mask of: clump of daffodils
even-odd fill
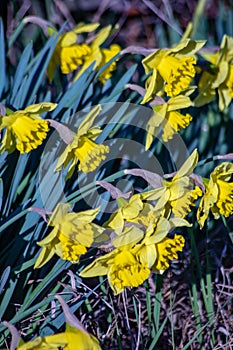
[[[133,195],[128,202],[125,198],[118,198],[119,209],[113,213],[104,226],[108,229],[113,230],[111,242],[112,248],[111,252],[99,257],[81,271],[81,277],[92,277],[102,275],[107,275],[109,283],[115,294],[118,294],[127,287],[131,288],[140,286],[147,279],[152,271],[162,274],[169,266],[171,261],[178,258],[178,252],[181,252],[185,243],[184,237],[176,233],[171,236],[170,232],[181,226],[191,226],[185,218],[189,213],[196,200],[202,195],[201,189],[195,185],[190,176],[197,162],[198,158],[197,150],[194,151],[177,172],[171,181],[166,181],[161,178],[157,183],[157,188],[138,194]],[[146,177],[146,170],[137,170],[137,174]]]
[[[178,258],[177,252],[182,250],[184,243],[184,238],[180,235],[175,235],[174,238],[167,238],[168,233],[175,226],[167,219],[162,217],[150,215],[148,211],[149,218],[146,218],[149,222],[148,226],[143,225],[140,214],[136,220],[127,221],[125,218],[123,231],[112,238],[111,243],[113,250],[110,252],[96,259],[89,265],[82,270],[80,274],[83,277],[92,277],[96,276],[107,275],[109,283],[115,294],[119,294],[127,287],[131,288],[140,286],[150,276],[151,270],[162,273],[169,267],[169,262],[175,258]],[[179,225],[190,225],[186,220],[180,220]],[[108,223],[111,228],[111,221]]]
[[[110,25],[103,28],[96,34],[93,32],[99,27],[99,23],[85,24],[80,23],[73,29],[61,35],[58,40],[55,50],[48,67],[48,76],[50,81],[52,81],[54,76],[56,67],[59,66],[63,74],[67,74],[76,72],[75,79],[77,79],[86,69],[91,63],[94,63],[94,69],[98,71],[102,68],[115,56],[119,53],[121,49],[119,45],[115,44],[112,45],[108,48],[102,48],[102,45],[110,35],[113,27]],[[101,71],[98,78],[104,84],[111,76],[116,67],[116,60],[107,65],[106,68]],[[87,41],[83,41],[83,34],[92,33],[92,38]]]

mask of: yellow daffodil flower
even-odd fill
[[[91,51],[90,47],[84,43],[78,43],[79,34],[92,32],[100,25],[97,23],[89,24],[85,24],[81,23],[73,29],[63,34],[59,38],[57,44],[50,62],[48,67],[48,71],[47,71],[50,82],[52,81],[55,73],[56,66],[60,66],[61,70],[63,74],[68,74],[74,71],[81,65],[82,65],[86,56],[90,55]]]
[[[90,277],[107,275],[109,283],[115,294],[119,294],[127,287],[131,288],[140,286],[149,276],[152,268],[161,274],[169,265],[169,261],[178,257],[177,252],[182,250],[184,243],[183,236],[177,235],[172,239],[166,237],[171,229],[177,226],[191,226],[186,220],[178,218],[169,221],[165,218],[161,217],[159,219],[155,218],[150,223],[148,227],[140,228],[134,225],[127,227],[119,234],[113,238],[111,242],[114,249],[109,253],[96,259],[81,272],[81,277]]]
[[[200,202],[200,204],[197,213],[197,219],[199,224],[202,229],[208,216],[210,211],[211,211],[215,219],[217,219],[222,215],[226,217],[233,214],[233,182],[230,182],[233,172],[233,163],[225,162],[220,165],[216,167],[210,175],[210,179],[204,179],[204,183],[206,188],[206,191]]]
[[[177,45],[170,49],[159,49],[143,59],[142,62],[146,74],[153,73],[146,81],[146,92],[142,102],[141,103],[143,104],[149,101],[159,92],[165,91],[167,95],[173,97],[178,95],[188,89],[196,73],[195,67],[196,63],[196,59],[194,55],[205,43],[205,41],[195,41],[187,39],[182,41]]]
[[[146,142],[145,148],[148,150],[157,134],[157,130],[161,127],[163,128],[163,132],[162,137],[163,141],[167,142],[170,139],[172,139],[173,135],[179,131],[180,129],[184,129],[188,126],[192,119],[191,115],[189,114],[184,115],[179,112],[180,109],[186,108],[192,105],[192,102],[189,97],[180,95],[169,99],[168,101],[163,104],[153,107],[154,112],[153,115],[148,122],[146,127],[147,131]]]
[[[67,203],[60,203],[55,208],[49,220],[48,225],[54,227],[50,234],[37,244],[42,247],[42,249],[36,262],[34,268],[40,268],[45,264],[56,254],[63,259],[76,263],[79,261],[80,255],[86,253],[88,247],[92,245],[95,236],[97,236],[105,230],[92,222],[99,212],[99,209],[88,210],[77,213],[69,212],[71,206]]]
[[[107,275],[110,286],[114,292],[114,294],[118,294],[123,291],[127,287],[131,287],[129,288],[137,287],[143,283],[150,275],[150,270],[146,264],[141,264],[134,253],[134,248],[137,242],[143,238],[143,231],[134,226],[132,226],[127,228],[118,236],[112,239],[113,251],[98,258],[82,270],[80,274],[81,277],[90,277]]]
[[[94,141],[101,132],[100,127],[91,127],[96,117],[101,111],[101,106],[97,106],[90,111],[82,122],[79,127],[76,134],[72,133],[72,140],[67,146],[62,154],[59,158],[56,166],[55,171],[61,171],[62,167],[67,167],[71,161],[66,178],[69,179],[72,175],[75,169],[75,167],[79,162],[78,168],[85,173],[93,171],[100,165],[101,161],[105,159],[106,155],[109,151],[109,147],[101,144],[96,144]],[[57,131],[61,132],[62,128],[61,124]],[[60,133],[60,134],[62,138],[62,134]]]
[[[97,22],[93,24],[81,24],[77,26],[72,30],[60,36],[56,47],[48,68],[48,75],[50,82],[53,79],[56,66],[60,66],[62,74],[68,74],[75,71],[79,68],[79,70],[75,78],[76,79],[81,75],[92,62],[96,62],[94,68],[97,70],[104,66],[109,61],[121,50],[120,46],[115,44],[110,46],[110,48],[102,48],[100,47],[109,36],[111,32],[112,26],[110,25],[102,28],[92,41],[87,44],[84,42],[78,44],[79,34],[84,33],[92,32],[97,29],[99,25]],[[99,76],[99,80],[104,84],[111,76],[112,72],[116,67],[116,62],[112,62]]]
[[[1,144],[0,152],[6,151],[11,154],[16,148],[21,153],[27,153],[31,151],[41,145],[43,141],[47,136],[49,129],[48,122],[47,120],[43,120],[40,116],[41,113],[52,111],[56,108],[57,104],[53,103],[43,102],[44,103],[34,104],[27,107],[23,110],[19,110],[12,113],[6,116],[0,116],[0,130],[6,129],[5,134],[2,140]]]
[[[225,35],[224,36],[221,43],[220,48],[216,53],[210,54],[203,54],[203,56],[206,60],[210,62],[210,69],[203,72],[200,79],[198,87],[199,87],[199,92],[198,96],[194,99],[194,105],[198,107],[202,106],[212,101],[215,97],[217,92],[218,96],[218,100],[219,108],[221,111],[228,107],[233,97],[233,37]]]
[[[169,266],[169,262],[173,260],[178,258],[177,252],[182,251],[185,241],[183,236],[175,234],[173,238],[168,238],[167,236],[170,231],[175,227],[180,226],[192,226],[185,220],[179,218],[168,220],[162,216],[156,223],[149,225],[145,234],[144,238],[138,247],[138,250],[135,246],[135,252],[137,257],[142,264],[146,264],[149,268],[154,270],[158,273],[163,273]]]
[[[190,157],[186,160],[182,166],[177,172],[170,182],[163,179],[162,186],[150,191],[145,192],[141,194],[142,199],[147,200],[151,200],[156,201],[155,210],[160,210],[164,215],[168,217],[172,212],[175,216],[183,218],[187,216],[190,211],[190,207],[198,197],[202,195],[201,189],[197,186],[194,187],[193,182],[189,176],[192,172],[198,160],[197,150],[194,150]]]
[[[155,263],[153,267],[154,270],[159,273],[163,273],[169,266],[169,262],[175,259],[178,259],[178,255],[177,252],[182,252],[185,242],[185,240],[183,236],[175,234],[174,238],[170,238],[166,237],[160,242],[156,245],[157,254],[157,258]]]
[[[90,50],[90,54],[85,57],[82,67],[79,71],[75,78],[76,79],[81,75],[92,62],[96,62],[94,67],[97,71],[102,67],[109,61],[118,53],[119,53],[121,49],[119,45],[115,44],[111,45],[109,49],[103,49],[100,47],[109,36],[113,26],[109,25],[100,30],[96,38],[89,44]],[[114,62],[100,74],[99,79],[104,85],[107,79],[111,77],[111,73],[116,67],[116,62]]]

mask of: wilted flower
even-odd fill
[[[180,95],[180,96],[173,97],[163,104],[153,107],[153,111],[154,111],[153,115],[148,122],[146,127],[147,131],[146,144],[145,146],[146,150],[150,147],[153,140],[155,138],[157,129],[161,126],[163,129],[162,139],[166,142],[173,137],[173,135],[179,131],[180,129],[184,129],[188,126],[192,119],[191,115],[187,113],[185,115],[181,114],[179,110],[191,106],[192,102],[189,97]]]
[[[109,147],[104,145],[95,143],[94,141],[101,132],[101,129],[98,127],[92,127],[94,120],[101,110],[101,106],[96,106],[87,115],[80,125],[77,131],[77,134],[72,133],[71,143],[70,141],[62,154],[59,158],[56,166],[55,171],[60,171],[64,165],[66,168],[71,161],[66,178],[67,179],[71,177],[75,169],[75,166],[79,163],[78,168],[85,173],[89,172],[94,171],[106,157],[106,155],[109,151]],[[58,130],[62,138],[62,133],[61,131],[62,127],[61,124]]]
[[[71,205],[67,203],[60,203],[55,208],[49,220],[48,225],[54,227],[50,234],[37,244],[42,247],[42,249],[34,267],[39,268],[45,264],[56,254],[63,259],[76,263],[79,261],[80,255],[86,253],[88,247],[92,245],[95,235],[101,234],[104,229],[92,222],[100,211],[97,209],[88,210],[77,213],[69,212]]]
[[[197,219],[199,224],[202,229],[208,216],[210,211],[211,211],[215,219],[217,219],[222,215],[226,217],[233,214],[233,182],[230,182],[233,172],[233,163],[225,162],[220,165],[216,167],[210,175],[210,179],[204,179],[203,181],[206,187],[206,191],[200,202],[197,214]]]
[[[203,54],[203,56],[210,64],[209,70],[204,70],[201,76],[198,87],[199,87],[199,93],[194,102],[195,106],[199,107],[204,105],[208,103],[214,99],[217,92],[218,98],[219,109],[222,110],[228,107],[233,97],[233,37],[228,36],[224,34],[219,51],[213,53]]]
[[[173,97],[178,95],[188,88],[196,73],[195,67],[196,61],[194,55],[205,43],[205,41],[193,41],[188,39],[182,41],[177,45],[170,49],[159,49],[143,59],[142,61],[146,74],[153,73],[146,81],[146,93],[143,99],[142,103],[145,103],[149,101],[160,91],[165,91],[167,95]]]
[[[0,130],[6,128],[5,134],[3,138],[1,147],[0,152],[6,151],[11,154],[16,148],[22,153],[27,153],[41,145],[43,141],[47,136],[49,130],[48,121],[41,119],[40,114],[46,112],[52,111],[56,108],[57,104],[53,103],[43,102],[42,103],[30,105],[23,110],[20,110],[13,112],[6,116],[0,116]]]

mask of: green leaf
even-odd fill
[[[45,73],[51,57],[55,48],[57,42],[58,36],[56,37],[52,36],[47,42],[41,51],[32,69],[29,73],[28,78],[25,84],[24,91],[22,92],[21,101],[21,108],[31,104],[34,102],[36,95],[38,91],[41,86],[43,79],[45,79]]]
[[[118,100],[122,92],[125,88],[125,85],[129,82],[133,75],[137,67],[137,64],[135,64],[123,75],[115,86],[110,95],[111,96],[105,96],[101,99],[100,103],[113,102],[119,101]]]
[[[24,50],[22,54],[15,73],[14,79],[12,85],[12,92],[10,102],[17,109],[21,108],[20,99],[19,97],[18,99],[18,94],[21,95],[20,93],[20,89],[22,85],[24,76],[25,76],[28,63],[30,58],[32,54],[32,43],[29,43]]]
[[[4,91],[6,78],[6,68],[5,55],[6,57],[5,49],[4,32],[3,23],[1,18],[0,23],[0,95],[1,97]]]

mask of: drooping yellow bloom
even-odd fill
[[[77,213],[69,212],[71,205],[63,203],[59,203],[56,207],[53,212],[47,225],[54,227],[50,234],[37,244],[42,247],[42,249],[34,267],[39,268],[45,264],[56,254],[63,259],[75,263],[79,261],[79,257],[87,251],[87,248],[91,246],[94,240],[94,237],[102,233],[104,229],[92,222],[95,218],[99,211],[99,209],[88,210]]]
[[[48,68],[48,75],[50,82],[53,79],[56,66],[60,66],[62,74],[68,74],[78,70],[78,72],[75,78],[76,79],[80,76],[91,63],[95,62],[94,68],[98,70],[114,57],[121,49],[119,45],[111,45],[109,49],[100,47],[108,37],[110,35],[112,27],[111,25],[102,28],[92,41],[87,43],[83,42],[79,42],[80,38],[79,34],[92,32],[96,30],[99,25],[98,23],[90,24],[83,24],[81,23],[72,30],[61,35],[59,39]],[[109,67],[100,74],[99,79],[103,84],[111,77],[112,72],[116,67],[116,62],[112,62]]]
[[[198,161],[198,157],[197,150],[194,150],[190,157],[186,160],[182,166],[177,172],[170,182],[163,179],[162,186],[150,191],[145,192],[141,194],[142,198],[143,199],[156,201],[155,210],[161,210],[168,218],[171,213],[175,216],[183,218],[189,214],[190,210],[190,206],[194,206],[194,201],[200,196],[202,195],[202,191],[198,186],[194,186],[192,179],[189,177]]]
[[[178,95],[187,89],[188,89],[196,73],[195,67],[196,61],[194,54],[206,43],[203,41],[193,41],[188,39],[182,41],[177,45],[170,49],[159,49],[142,60],[142,61],[146,74],[153,73],[146,81],[146,93],[143,99],[142,103],[145,103],[149,101],[160,91],[165,91],[167,95],[173,97]]]
[[[109,147],[102,144],[98,144],[94,142],[94,141],[101,132],[100,127],[91,127],[96,117],[101,111],[101,106],[97,106],[90,111],[86,117],[80,125],[77,131],[77,135],[73,133],[72,140],[67,146],[62,154],[59,158],[56,166],[55,171],[60,171],[64,165],[65,168],[71,161],[66,178],[69,179],[72,175],[75,169],[75,166],[79,163],[78,168],[85,173],[89,172],[94,171],[106,157],[106,155],[109,151]]]
[[[34,104],[27,107],[23,110],[20,110],[13,112],[7,116],[0,116],[0,130],[6,128],[5,134],[3,138],[1,147],[0,152],[6,151],[11,154],[16,148],[22,153],[27,153],[41,145],[43,141],[47,136],[49,130],[48,121],[41,119],[40,114],[46,112],[52,111],[56,108],[57,104],[45,102],[37,104]]]
[[[61,70],[63,74],[68,74],[74,71],[81,65],[82,65],[86,56],[90,55],[91,51],[90,47],[84,43],[78,43],[79,34],[91,32],[98,28],[99,24],[97,23],[89,24],[85,24],[81,23],[73,29],[63,34],[59,38],[57,44],[50,62],[48,68],[48,76],[50,81],[52,81],[55,73],[56,66],[60,66]]]
[[[110,268],[108,273],[108,277],[113,290],[116,292],[121,291],[127,287],[134,288],[132,287],[137,287],[143,283],[148,278],[150,274],[150,270],[146,264],[141,264],[136,258],[132,251],[124,250],[116,250],[114,255],[110,264]]]
[[[179,112],[180,109],[186,108],[192,105],[192,103],[189,97],[180,95],[169,99],[166,103],[153,107],[154,112],[153,115],[148,122],[146,128],[147,130],[146,143],[145,147],[147,151],[157,134],[159,127],[162,127],[163,130],[162,139],[166,142],[173,137],[173,135],[179,131],[180,129],[184,129],[188,126],[192,119],[191,115],[189,114],[184,115]]]
[[[127,228],[118,236],[112,240],[112,243],[114,250],[98,258],[85,268],[80,274],[81,277],[90,277],[107,275],[109,283],[115,294],[119,294],[121,292],[127,287],[132,288],[137,287],[145,281],[149,276],[150,270],[146,264],[142,264],[137,258],[134,252],[135,245],[143,238],[143,231],[134,226],[132,226]]]
[[[225,162],[220,165],[216,167],[210,175],[210,179],[204,179],[204,183],[206,188],[206,191],[200,202],[197,214],[197,219],[199,224],[202,229],[208,216],[210,211],[211,211],[215,219],[217,219],[222,215],[226,217],[233,214],[233,182],[230,182],[233,172],[233,163]]]
[[[157,258],[155,264],[154,263],[153,268],[156,272],[163,273],[169,266],[169,262],[175,259],[178,259],[178,255],[177,252],[181,252],[183,249],[185,242],[185,240],[183,236],[175,234],[174,238],[170,238],[166,237],[160,242],[156,245],[157,254]]]
[[[204,70],[201,76],[198,87],[200,92],[194,101],[195,106],[199,107],[204,105],[212,101],[215,97],[217,92],[218,96],[218,100],[219,108],[221,111],[228,107],[233,97],[233,37],[228,36],[224,35],[221,43],[220,48],[217,52],[210,54],[203,54],[203,56],[210,64],[208,71]]]
[[[116,55],[120,52],[121,49],[119,45],[115,44],[111,45],[109,49],[107,48],[101,48],[101,46],[106,40],[109,36],[113,26],[109,25],[100,30],[97,36],[89,45],[91,51],[90,54],[85,57],[84,62],[81,68],[75,78],[76,79],[82,74],[91,63],[95,62],[94,68],[98,71],[100,69]],[[114,61],[99,75],[98,79],[104,84],[106,80],[110,78],[114,69],[115,71],[116,65],[116,61]]]
[[[192,226],[185,220],[180,218],[176,219],[168,220],[164,217],[151,219],[148,226],[141,225],[140,228],[133,221],[130,226],[126,226],[122,232],[112,239],[111,243],[114,249],[109,253],[96,259],[81,272],[81,277],[90,277],[107,275],[109,283],[115,294],[122,292],[127,287],[131,288],[140,286],[149,276],[151,269],[156,269],[156,266],[163,266],[158,273],[162,273],[169,265],[167,263],[177,257],[177,251],[181,251],[184,244],[183,238],[177,234],[174,239],[168,240],[166,237],[171,229],[177,226]],[[165,246],[158,243],[166,242]],[[138,221],[140,224],[140,217]]]
[[[167,236],[170,231],[175,227],[182,226],[191,226],[185,219],[179,218],[174,218],[169,220],[161,216],[157,221],[149,225],[145,233],[144,238],[134,249],[136,256],[140,262],[159,273],[163,273],[169,266],[170,261],[178,257],[177,252],[182,250],[184,243],[184,238],[179,235],[175,235],[174,238],[168,238]]]

